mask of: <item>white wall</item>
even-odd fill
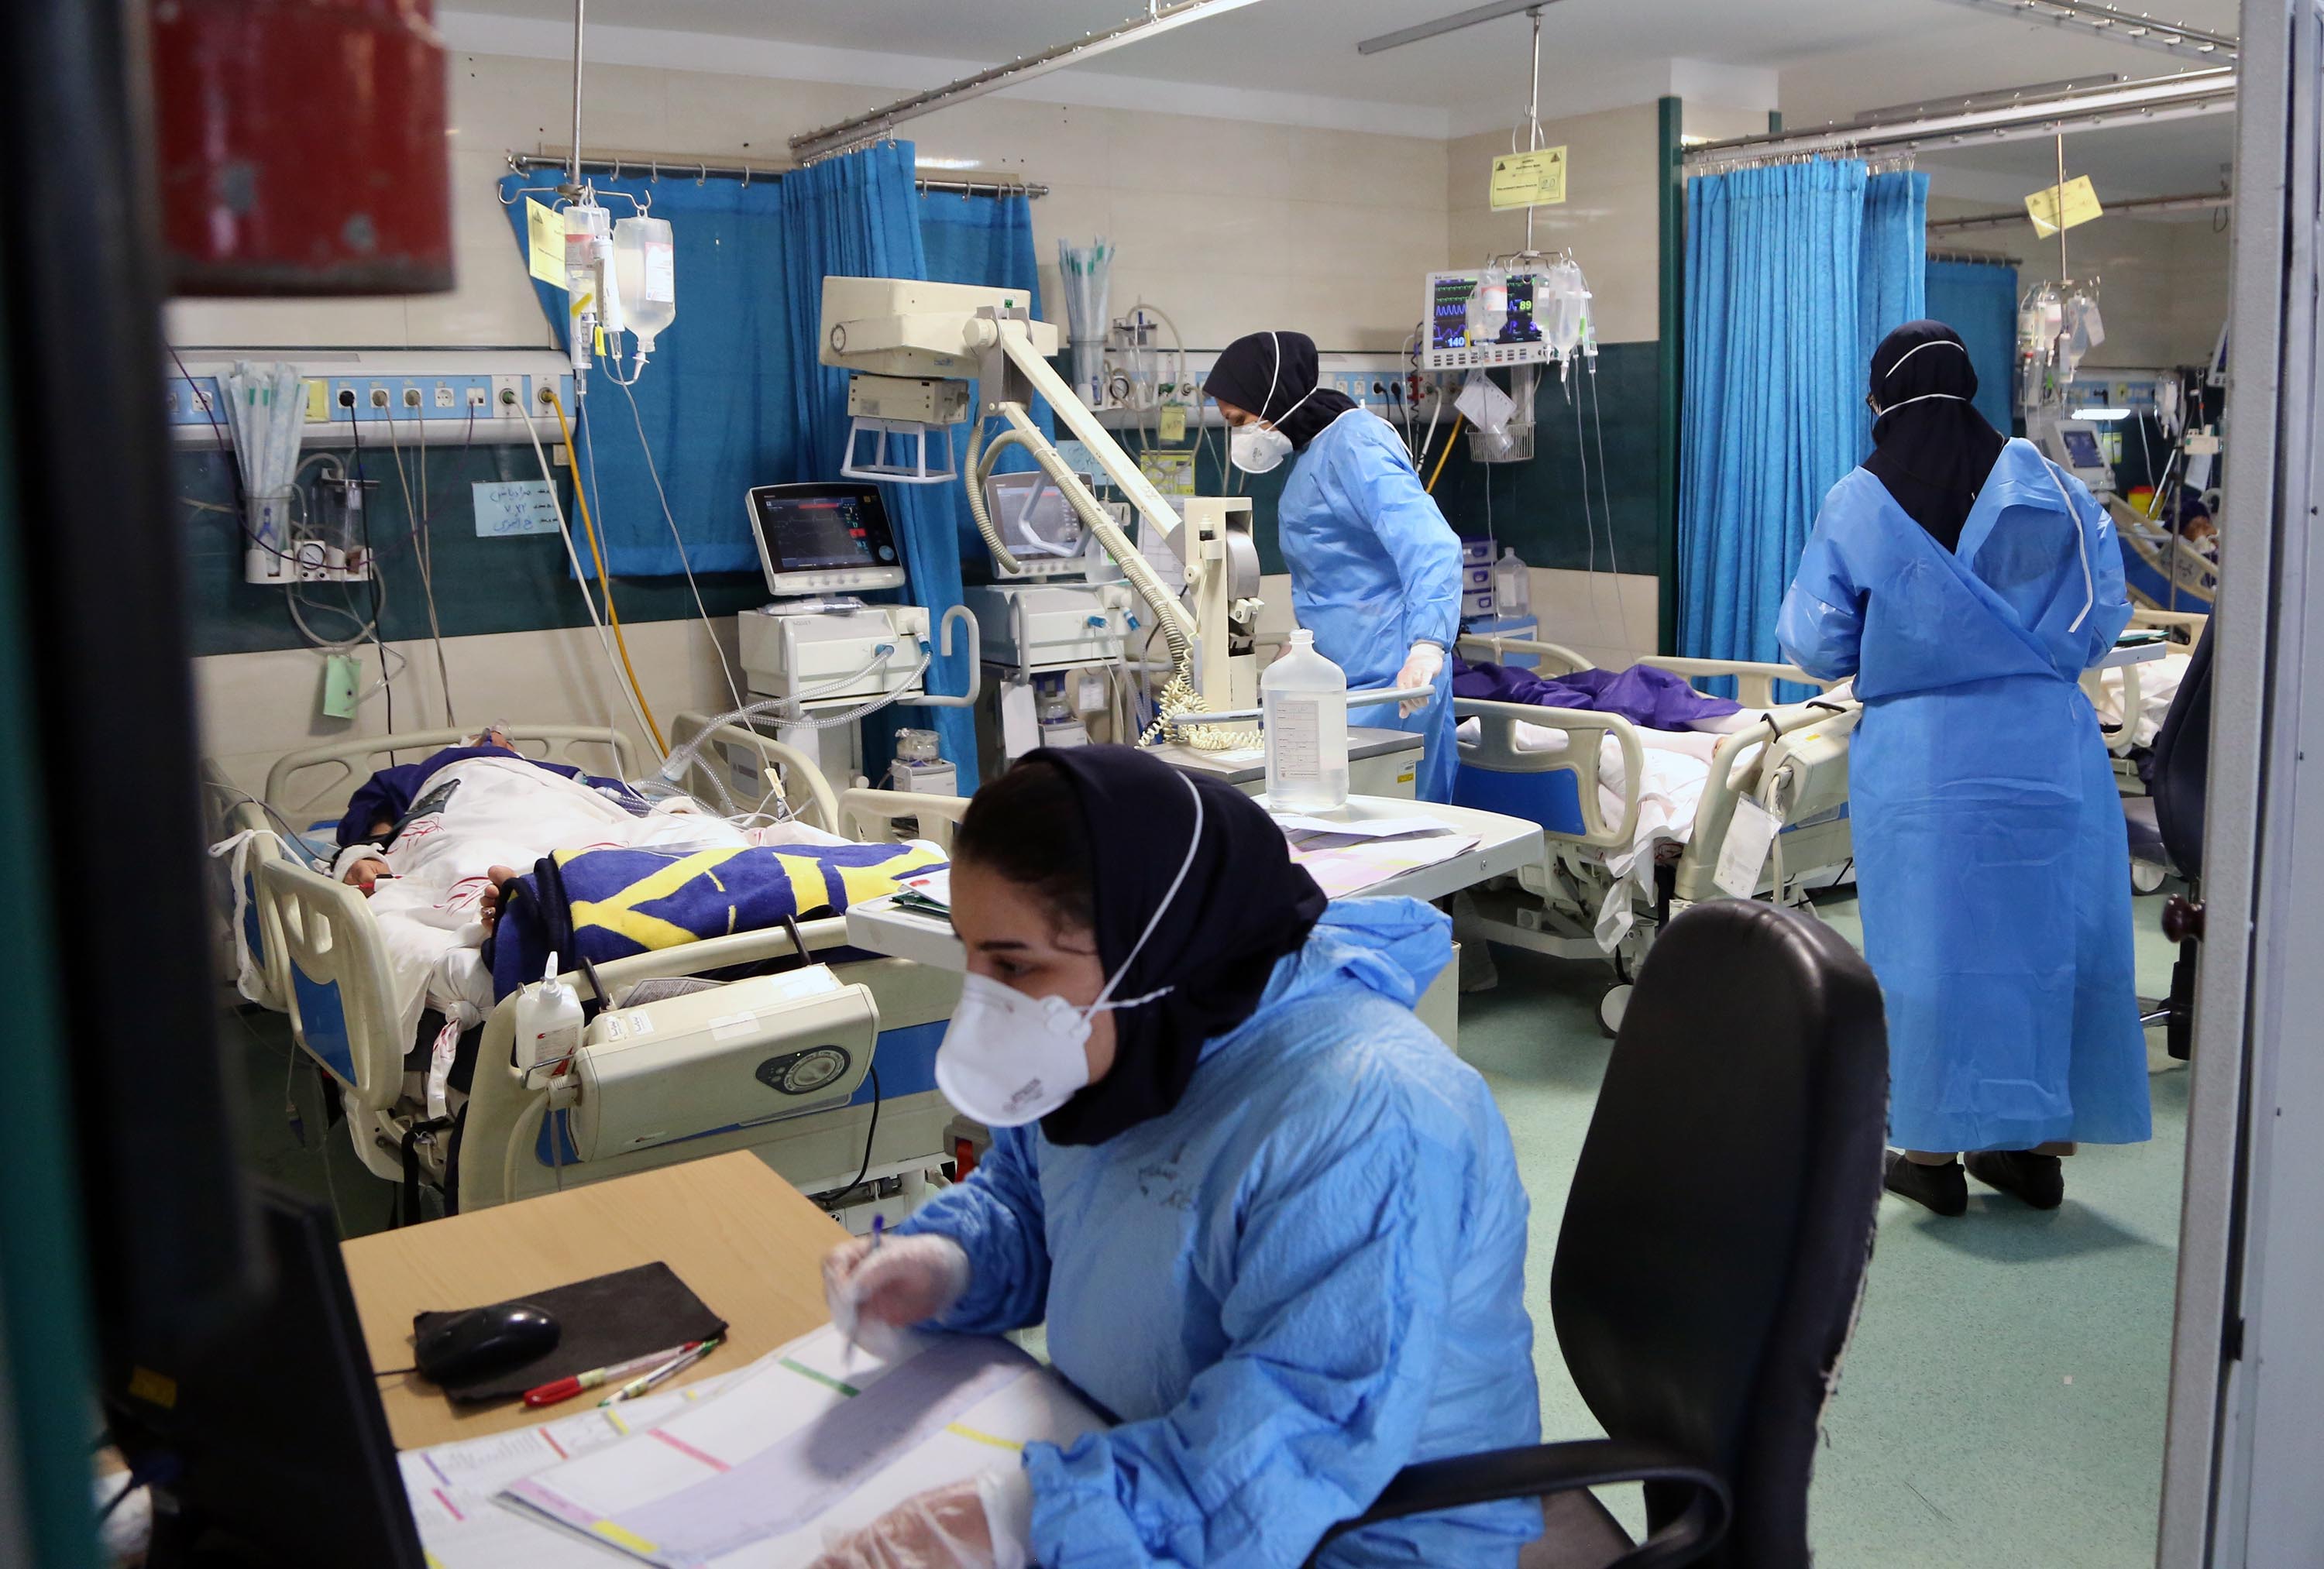
[[[909,124],[922,162],[1016,176],[1053,188],[1032,209],[1050,317],[1064,320],[1054,262],[1057,239],[1105,236],[1120,249],[1111,300],[1117,314],[1141,295],[1171,314],[1194,347],[1212,348],[1267,325],[1298,325],[1327,349],[1397,350],[1417,317],[1424,273],[1446,265],[1444,141],[987,96]],[[559,151],[569,142],[569,68],[554,60],[480,54],[454,55],[450,101],[457,289],[443,296],[337,301],[182,301],[171,309],[170,335],[181,345],[546,345],[549,339],[495,192],[508,151]],[[586,74],[586,141],[592,151],[657,156],[666,161],[783,161],[788,137],[893,96],[885,89],[646,67],[597,66]]]

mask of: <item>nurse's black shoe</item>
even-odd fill
[[[1963,1216],[1967,1207],[1967,1188],[1961,1163],[1956,1160],[1942,1165],[1929,1165],[1913,1161],[1902,1151],[1892,1149],[1886,1152],[1884,1186],[1886,1190],[1921,1205],[1941,1216],[1950,1217]]]
[[[1977,1152],[1967,1156],[1967,1170],[1982,1183],[2015,1196],[2035,1209],[2052,1210],[2061,1205],[2063,1190],[2061,1158],[2025,1151]]]

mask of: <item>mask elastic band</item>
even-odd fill
[[[1168,986],[1142,996],[1118,1002],[1109,1002],[1116,986],[1130,971],[1141,950],[1173,903],[1194,860],[1204,820],[1204,806],[1199,791],[1184,774],[1177,775],[1194,799],[1194,819],[1187,853],[1164,897],[1132,949],[1089,1010],[1093,1014],[1109,1009],[1131,1006],[1155,1000],[1175,988]]]
[[[1919,402],[1932,400],[1948,400],[1966,403],[1972,402],[1970,399],[1953,394],[1930,393],[1902,400],[1897,403],[1878,408],[1875,417],[1883,417],[1896,409]]]
[[[1911,349],[1899,358],[1882,377],[1883,381],[1892,379],[1904,363],[1916,354],[1929,347],[1942,346],[1959,349],[1966,355],[1968,352],[1965,345],[1950,339],[1932,339]]]

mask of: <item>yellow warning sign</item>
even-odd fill
[[[2039,234],[2046,236],[2102,216],[2102,209],[2089,178],[2082,175],[2059,187],[2045,188],[2024,197],[2026,208]],[[2063,220],[2059,219],[2062,206]]]
[[[1491,208],[1496,211],[1546,205],[1563,205],[1566,199],[1567,147],[1561,146],[1499,156],[1494,160],[1489,189]]]

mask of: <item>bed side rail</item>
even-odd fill
[[[737,812],[748,812],[760,806],[770,794],[762,772],[775,767],[783,784],[783,798],[799,820],[831,832],[846,834],[839,801],[827,777],[806,752],[742,724],[719,725],[678,784],[698,801],[715,805],[721,804],[721,784]],[[687,711],[672,718],[670,738],[673,749],[686,746],[710,727],[711,715]],[[738,784],[726,748],[732,747],[754,756],[760,766],[750,784]]]
[[[1738,684],[1738,700],[1745,708],[1765,710],[1777,707],[1774,688],[1775,682],[1786,682],[1827,692],[1835,683],[1821,681],[1790,664],[1659,656],[1642,657],[1637,663],[1683,675],[1693,685],[1711,679],[1734,678]]]
[[[1748,729],[1720,737],[1696,812],[1694,830],[1681,859],[1716,867],[1739,796],[1757,794],[1764,777],[1763,764],[1773,743],[1784,737],[1860,711],[1860,704],[1812,701],[1772,711],[1767,718]],[[1744,755],[1756,746],[1762,748],[1746,763]]]
[[[1569,647],[1538,640],[1489,634],[1461,634],[1456,648],[1463,656],[1488,656],[1496,661],[1514,652],[1536,657],[1541,670],[1548,674],[1565,674],[1592,667],[1592,661]]]
[[[281,953],[285,998],[300,1045],[355,1091],[356,1099],[365,1107],[390,1108],[401,1097],[404,1059],[410,1042],[397,1038],[394,983],[374,918],[359,890],[286,859],[263,862],[257,868],[270,949]]]
[[[475,731],[439,728],[379,737],[355,738],[286,754],[268,770],[263,798],[295,825],[314,819],[319,810],[337,815],[361,784],[373,773],[397,761],[416,762],[438,751],[458,745]],[[626,780],[637,776],[634,749],[624,732],[604,726],[509,724],[505,729],[514,748],[527,757],[580,767],[586,772],[612,775]]]
[[[917,821],[919,837],[934,841],[949,855],[954,830],[966,813],[970,802],[969,797],[933,795],[872,788],[854,788],[843,794],[839,811],[845,826],[838,830],[850,839],[872,842],[876,832],[883,841],[895,839],[894,822],[906,818]]]
[[[1456,719],[1476,718],[1480,725],[1478,740],[1460,746],[1461,764],[1503,773],[1573,772],[1576,775],[1580,804],[1587,831],[1579,837],[1544,830],[1554,841],[1595,849],[1628,849],[1635,834],[1645,769],[1644,748],[1634,723],[1619,714],[1560,709],[1457,697],[1453,703]],[[1622,755],[1627,783],[1622,816],[1611,828],[1605,822],[1599,798],[1603,737],[1613,736]],[[1518,749],[1516,727],[1521,723],[1566,731],[1569,739],[1564,748],[1549,751]]]

